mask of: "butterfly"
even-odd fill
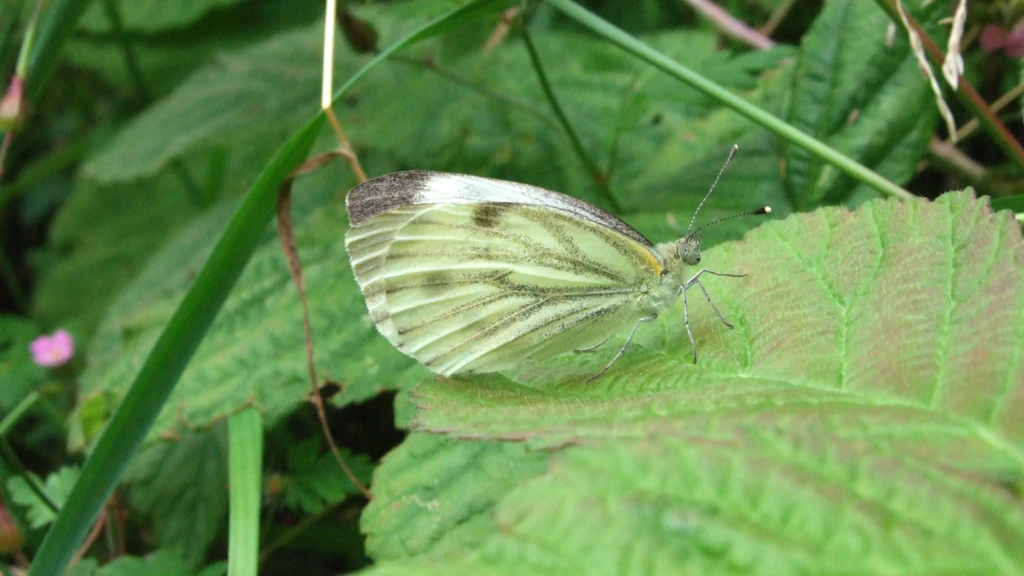
[[[696,363],[696,347],[689,324],[687,289],[697,285],[725,325],[732,327],[713,303],[701,280],[704,275],[742,277],[701,268],[688,273],[701,262],[700,248],[703,228],[730,218],[769,213],[769,207],[720,219],[693,230],[696,215],[718,183],[718,177],[696,210],[685,235],[677,241],[655,245],[623,221],[597,207],[567,195],[524,184],[468,175],[427,171],[403,171],[371,179],[353,188],[345,199],[351,222],[345,241],[355,275],[377,330],[402,352],[442,375],[506,371],[527,359],[543,359],[571,351],[593,351],[629,325],[633,329],[616,355],[590,382],[608,370],[624,351],[642,323],[653,321],[682,295],[685,325]]]

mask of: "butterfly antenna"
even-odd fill
[[[690,237],[690,231],[700,210],[703,205],[713,192],[726,168],[734,157],[738,150],[738,146],[734,144],[724,165],[720,170],[708,192],[702,200],[695,211],[685,234],[684,237]]]
[[[736,214],[718,219],[700,226],[691,233],[686,236],[688,238],[692,238],[706,228],[718,223],[736,218],[750,216],[768,214],[772,211],[769,206],[765,206],[753,211]]]

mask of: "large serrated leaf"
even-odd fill
[[[478,530],[490,524],[489,509],[518,484],[544,471],[547,457],[540,453],[526,451],[523,445],[492,442],[454,442],[439,436],[414,434],[384,459],[375,475],[374,496],[362,518],[362,529],[368,533],[367,551],[379,560],[414,556],[438,547],[456,549],[470,545],[485,533]]]
[[[740,241],[708,250],[703,263],[716,269],[747,272],[748,277],[706,283],[720,309],[737,325],[728,331],[702,301],[691,300],[691,317],[702,358],[693,366],[678,315],[668,313],[643,346],[635,344],[606,375],[587,386],[583,382],[615,353],[564,356],[541,372],[525,367],[515,378],[439,379],[414,389],[415,429],[480,440],[516,440],[552,452],[547,471],[527,479],[492,505],[470,546],[407,547],[402,563],[380,565],[381,574],[432,570],[449,562],[466,570],[484,567],[535,573],[611,573],[864,574],[913,573],[1014,574],[1024,569],[1024,353],[1024,245],[1018,224],[967,193],[950,193],[935,201],[869,201],[855,212],[829,208],[764,225]],[[430,476],[430,467],[395,475],[383,465],[375,477],[375,489],[384,494]],[[370,542],[395,532],[369,521]],[[370,549],[384,559],[402,558],[400,548]],[[434,509],[447,510],[448,500],[442,493]]]
[[[872,2],[841,0],[828,3],[804,38],[785,117],[790,123],[897,183],[909,180],[933,133],[937,115],[934,106],[910,106],[908,102],[932,102],[931,92],[910,50],[904,33],[891,45],[886,44],[886,30],[890,23],[885,13]],[[840,202],[850,197],[863,198],[875,195],[869,188],[846,177],[805,150],[790,144],[785,147],[785,188],[796,208],[806,209],[828,202]],[[919,21],[930,25],[946,14],[943,3],[932,3],[915,14]]]

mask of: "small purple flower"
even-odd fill
[[[74,354],[74,342],[72,336],[65,329],[59,329],[51,336],[44,335],[37,338],[30,344],[30,351],[36,364],[46,367],[55,367],[65,364]]]

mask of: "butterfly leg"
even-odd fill
[[[587,380],[586,383],[588,384],[602,375],[614,364],[625,351],[641,323],[655,320],[657,318],[657,314],[653,314],[652,316],[640,318],[635,324],[626,341],[615,356],[613,358],[602,370]]]
[[[684,315],[684,324],[690,340],[693,353],[694,364],[697,360],[696,347],[689,324],[686,292],[688,288],[695,284],[702,290],[708,302],[712,307],[722,322],[726,324],[730,329],[734,326],[726,320],[711,299],[708,293],[699,279],[702,274],[706,273],[718,276],[733,277],[745,277],[747,274],[735,274],[721,273],[706,269],[701,269],[680,287],[683,299]]]
[[[577,349],[574,350],[574,353],[583,353],[590,352],[595,350],[604,344],[609,341],[614,334],[612,334],[596,344],[589,347]]]
[[[686,294],[686,290],[689,283],[685,284],[687,285],[680,286],[679,290],[682,294],[684,313],[684,325],[688,335],[693,353],[693,361],[696,365],[697,359],[697,353],[695,343],[689,323],[688,310],[688,306]]]
[[[697,279],[696,284],[702,291],[707,301],[711,306],[714,310],[722,322],[731,329],[735,327],[731,323],[727,321],[714,303],[711,299],[707,291],[701,282]]]

